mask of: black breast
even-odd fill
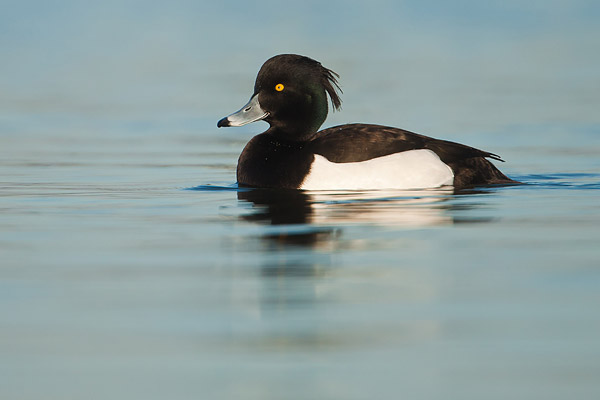
[[[295,189],[299,187],[310,170],[314,157],[312,153],[307,150],[307,142],[297,142],[281,140],[270,134],[264,133],[254,137],[245,147],[238,160],[237,175],[238,184],[244,186],[274,188],[286,188]]]

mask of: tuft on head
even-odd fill
[[[323,77],[323,84],[325,89],[329,96],[333,106],[335,110],[340,110],[341,106],[341,99],[338,93],[343,93],[336,79],[339,78],[339,75],[333,71],[322,66],[321,65]]]
[[[321,63],[308,57],[294,54],[281,54],[271,58],[264,63],[258,75],[255,87],[255,93],[262,85],[261,75],[267,77],[270,73],[285,71],[298,71],[293,67],[300,66],[304,67],[306,72],[320,83],[323,87],[328,95],[335,110],[340,110],[342,101],[339,95],[342,91],[337,81],[339,75],[333,71],[322,66]]]

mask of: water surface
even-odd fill
[[[282,10],[278,2],[265,2],[259,12],[248,3],[232,2],[198,6],[184,2],[140,7],[134,2],[91,6],[65,1],[60,7],[13,5],[3,15],[2,45],[11,52],[0,73],[0,397],[8,399],[350,399],[407,397],[416,399],[597,398],[600,394],[600,312],[600,202],[600,142],[597,7],[587,2],[552,2],[541,7],[511,3],[460,2],[461,13],[434,2],[413,4],[378,2],[352,8],[332,2],[316,13],[311,1]],[[264,59],[283,50],[311,55],[341,74],[344,110],[331,116],[325,126],[348,122],[378,122],[476,146],[501,155],[507,162],[497,166],[524,185],[453,190],[346,192],[311,192],[237,189],[234,169],[243,145],[266,125],[216,130],[215,122],[247,101],[256,71]]]

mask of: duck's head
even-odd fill
[[[324,67],[318,61],[299,55],[285,54],[275,56],[265,62],[259,71],[250,101],[238,111],[220,120],[217,127],[240,126],[263,119],[271,125],[269,132],[290,140],[302,140],[310,137],[316,132],[326,119],[328,112],[328,94],[334,108],[339,110],[341,102],[338,92],[341,92],[336,79],[338,75],[334,72]]]

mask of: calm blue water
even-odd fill
[[[363,399],[367,398],[466,399],[596,398],[600,396],[600,113],[599,6],[590,1],[557,1],[526,5],[521,2],[372,2],[221,2],[214,4],[180,1],[163,5],[134,2],[5,2],[0,17],[0,254],[0,399]],[[348,122],[383,123],[475,146],[504,156],[500,169],[526,185],[461,191],[321,192],[237,190],[234,169],[241,149],[265,124],[217,130],[215,121],[240,107],[249,98],[255,75],[263,60],[282,51],[310,55],[341,74],[344,109],[330,116],[325,126]]]

